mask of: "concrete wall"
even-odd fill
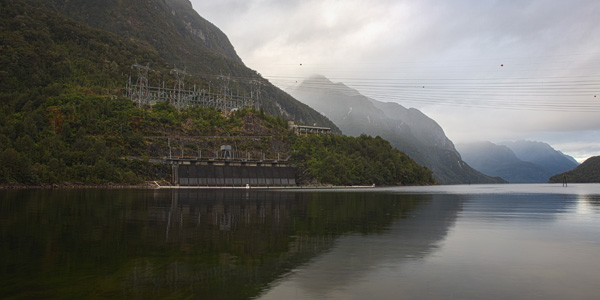
[[[295,168],[291,167],[229,166],[201,165],[179,165],[177,168],[177,180],[176,184],[183,186],[246,186],[247,183],[251,186],[296,186],[295,173]]]

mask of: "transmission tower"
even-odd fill
[[[248,106],[253,107],[258,110],[260,109],[260,95],[263,83],[257,80],[251,80],[250,83],[252,87],[250,101],[253,103],[247,103],[246,105]]]
[[[229,93],[229,84],[231,80],[230,76],[228,76],[220,75],[216,77],[223,82],[222,85],[221,97],[217,96],[216,103],[216,108],[222,111],[226,111],[227,110],[227,106]]]
[[[185,94],[182,98],[182,89],[185,93],[184,87],[185,89],[185,84],[184,79],[187,74],[185,70],[182,70],[175,68],[171,71],[171,74],[175,74],[177,82],[176,85],[175,89],[177,92],[177,97],[175,105],[178,110],[182,108],[185,96]]]
[[[132,69],[137,69],[137,79],[136,84],[132,86],[130,85],[130,98],[138,103],[138,107],[141,107],[143,104],[148,102],[149,94],[148,78],[148,74],[150,69],[148,64],[145,66],[138,64],[136,59],[136,63],[132,65]]]

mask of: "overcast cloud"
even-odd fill
[[[565,0],[501,1],[466,0],[446,1],[423,0],[399,1],[395,0],[343,1],[321,0],[232,0],[210,1],[191,0],[199,14],[216,25],[227,34],[239,55],[246,64],[283,89],[299,84],[307,76],[318,74],[326,76],[335,82],[342,82],[377,100],[398,102],[404,106],[418,108],[438,122],[452,141],[488,140],[494,142],[522,139],[543,141],[581,161],[590,156],[600,154],[600,0]]]

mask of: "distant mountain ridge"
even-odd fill
[[[546,143],[529,141],[517,141],[515,142],[506,142],[500,145],[489,142],[480,142],[457,144],[456,146],[464,160],[475,169],[490,176],[498,176],[506,180],[511,183],[546,183],[552,175],[570,170],[578,165],[573,158],[562,153],[554,149]]]
[[[314,76],[303,81],[297,88],[288,90],[290,94],[328,117],[341,129],[344,134],[355,136],[366,134],[381,137],[389,141],[393,146],[407,154],[418,163],[427,167],[432,171],[437,182],[443,184],[482,183],[494,183],[505,182],[500,179],[487,176],[475,170],[462,160],[451,141],[447,138],[441,127],[433,120],[414,108],[408,109],[396,103],[385,103],[367,97],[341,83],[334,83],[322,76]]]
[[[510,148],[521,160],[535,163],[544,167],[555,174],[565,172],[571,170],[580,164],[574,158],[556,150],[546,143],[533,141],[518,140],[520,141],[508,142],[503,142],[502,144]]]

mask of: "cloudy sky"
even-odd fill
[[[284,89],[293,87],[309,76],[319,74],[347,85],[376,100],[399,103],[404,106],[418,108],[441,125],[450,139],[457,143],[478,140],[487,140],[498,143],[507,140],[525,139],[547,142],[555,148],[581,161],[593,155],[600,155],[600,17],[600,1],[594,0],[500,0],[496,1],[474,0],[364,0],[222,0],[218,1],[190,0],[197,12],[224,31],[247,66],[256,70],[273,83]]]

